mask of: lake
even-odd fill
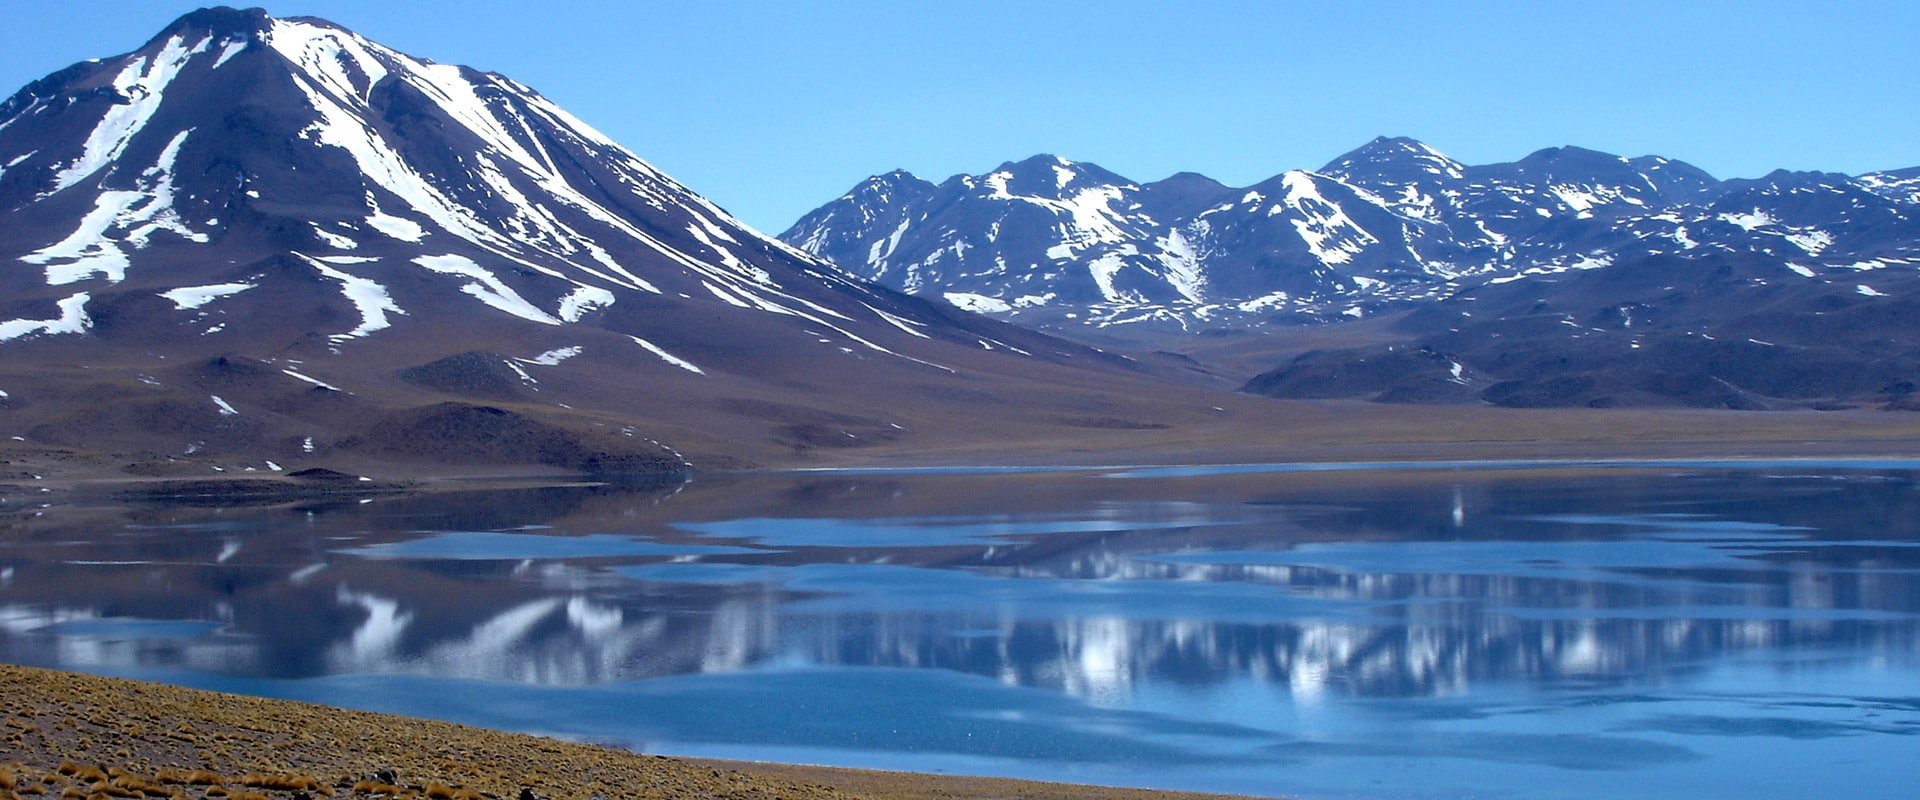
[[[1417,469],[1288,467],[876,471],[700,476],[690,481],[349,499],[251,507],[97,500],[0,504],[0,660],[457,721],[667,753],[1319,798],[1912,797],[1920,768],[1920,465],[1913,462],[1700,464],[1436,464]]]

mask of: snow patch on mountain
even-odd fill
[[[107,237],[108,230],[118,227],[135,214],[135,206],[148,199],[144,193],[131,191],[109,191],[98,194],[93,210],[83,217],[78,228],[64,240],[20,258],[25,263],[46,265],[46,282],[55,286],[79,282],[99,274],[112,284],[124,280],[130,260],[118,241]]]
[[[352,250],[358,248],[358,242],[346,236],[327,230],[316,222],[311,226],[316,236],[333,248],[340,250]]]
[[[556,366],[584,352],[584,348],[580,346],[570,346],[546,351],[532,358],[516,359],[526,364],[544,366]]]
[[[1858,181],[1864,186],[1877,194],[1904,203],[1920,206],[1920,169],[1910,169],[1894,172],[1869,173],[1858,177]]]
[[[18,319],[0,322],[0,342],[36,335],[80,334],[85,332],[91,327],[92,321],[85,311],[85,305],[90,299],[90,293],[81,292],[59,301],[57,305],[59,316],[49,320]]]
[[[153,166],[140,174],[135,190],[103,190],[96,196],[94,208],[83,217],[76,230],[64,239],[21,258],[25,263],[45,265],[47,284],[56,286],[84,281],[97,274],[114,284],[124,280],[131,260],[123,244],[138,249],[146,248],[153,233],[164,230],[203,244],[208,238],[187,228],[173,208],[175,191],[170,173],[181,148],[192,129],[175,134]],[[119,231],[119,238],[109,235]]]
[[[613,305],[616,301],[616,296],[610,291],[597,287],[581,285],[561,299],[557,315],[564,321],[571,323],[579,321],[592,312]]]
[[[396,240],[409,243],[420,243],[426,235],[424,228],[414,221],[394,216],[381,212],[376,206],[371,214],[366,217],[366,223],[378,231]]]
[[[387,314],[405,315],[405,311],[396,304],[384,286],[372,280],[347,273],[306,255],[295,252],[296,256],[306,261],[324,276],[340,283],[343,296],[351,302],[361,316],[361,323],[349,332],[328,336],[335,345],[351,339],[361,338],[392,326]]]
[[[704,375],[705,371],[690,362],[676,356],[648,341],[639,337],[629,335],[630,339],[667,363],[693,373]]]
[[[209,69],[216,70],[251,45],[251,39],[247,37],[230,38],[222,44],[222,49],[214,62]]]
[[[206,51],[210,38],[188,48],[182,36],[173,36],[150,63],[144,56],[129,62],[113,80],[112,87],[125,102],[111,105],[100,122],[88,136],[78,157],[54,176],[54,188],[50,194],[65,190],[97,172],[120,157],[134,136],[144,128],[160,106],[166,87],[193,55]]]
[[[338,387],[333,385],[301,373],[295,370],[289,368],[281,370],[283,373],[298,380],[332,391],[343,391]]]
[[[1613,265],[1614,258],[1610,255],[1580,254],[1575,256],[1545,263],[1525,269],[1515,273],[1494,278],[1486,282],[1490,285],[1499,285],[1535,277],[1553,275],[1567,272],[1600,269]]]
[[[1159,252],[1158,259],[1163,267],[1160,277],[1185,299],[1197,303],[1203,300],[1207,276],[1202,265],[1202,258],[1194,246],[1180,230],[1172,230],[1154,242]]]
[[[436,256],[419,256],[413,259],[414,263],[434,272],[459,276],[472,279],[461,287],[462,291],[477,298],[489,306],[529,321],[550,325],[562,325],[562,321],[536,307],[513,289],[501,281],[496,275],[465,256],[449,254]]]
[[[178,288],[160,293],[159,296],[173,302],[179,310],[188,310],[197,309],[219,298],[231,296],[255,287],[254,284],[241,282]]]
[[[1099,289],[1102,297],[1109,302],[1134,301],[1144,300],[1135,292],[1120,291],[1115,282],[1115,277],[1127,266],[1125,256],[1138,255],[1137,251],[1129,246],[1119,251],[1103,253],[1086,265],[1086,269]]]
[[[537,386],[538,380],[532,377],[521,364],[522,359],[506,359],[502,362],[521,379],[522,383],[532,387]]]
[[[1246,312],[1256,312],[1279,309],[1283,307],[1292,299],[1287,291],[1278,291],[1273,293],[1236,304],[1237,309]]]
[[[967,311],[979,313],[1000,313],[1012,310],[1012,306],[1003,300],[982,295],[962,292],[947,292],[942,295],[946,301],[956,307]]]
[[[1817,256],[1834,243],[1834,237],[1826,231],[1814,229],[1806,229],[1784,234],[1783,238],[1811,255]]]
[[[1299,213],[1302,218],[1290,220],[1310,252],[1324,264],[1331,265],[1345,264],[1369,246],[1379,243],[1379,239],[1360,226],[1338,205],[1328,201],[1320,192],[1312,176],[1302,171],[1290,171],[1283,176],[1283,186],[1286,192],[1283,202],[1273,205],[1267,212],[1270,217],[1292,211]]]
[[[1750,232],[1763,227],[1777,225],[1778,223],[1772,216],[1758,209],[1747,212],[1732,212],[1720,214],[1718,218],[1722,221],[1733,225]]]

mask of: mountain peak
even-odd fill
[[[1024,169],[1042,169],[1053,166],[1072,166],[1074,162],[1053,154],[1039,153],[1017,162],[1011,162],[1007,165]]]
[[[843,198],[884,203],[896,202],[895,192],[903,191],[911,192],[917,196],[932,191],[935,185],[903,169],[896,169],[889,172],[869,177],[847,193]]]
[[[1463,165],[1421,141],[1407,137],[1378,136],[1365,144],[1333,160],[1321,168],[1318,172],[1346,180],[1361,174],[1374,174],[1399,180],[1423,174],[1456,178],[1463,174]]]
[[[265,32],[274,20],[264,9],[256,7],[243,9],[221,6],[197,9],[182,16],[162,30],[155,40],[186,32],[203,32],[218,38],[238,38]]]
[[[1712,175],[1690,163],[1658,156],[1640,156],[1628,159],[1628,163],[1641,171],[1650,173],[1661,172],[1684,174],[1707,185],[1717,181]]]
[[[1540,149],[1520,159],[1516,164],[1523,165],[1582,165],[1608,163],[1626,163],[1627,159],[1613,154],[1581,147],[1568,145]]]
[[[1420,141],[1410,137],[1400,136],[1386,136],[1382,135],[1374,138],[1360,149],[1367,149],[1384,150],[1397,149],[1423,153],[1431,153],[1436,152],[1431,147]]]
[[[1008,173],[1017,178],[1023,178],[1035,176],[1051,176],[1061,171],[1074,172],[1078,164],[1056,155],[1042,153],[1033,155],[1021,160],[1004,162],[991,172],[996,173]]]
[[[1213,191],[1224,191],[1227,187],[1216,179],[1197,172],[1189,171],[1181,171],[1149,185],[1157,189],[1167,188],[1190,189],[1203,189]]]
[[[872,186],[918,185],[922,184],[931,185],[928,181],[905,169],[897,168],[888,172],[872,176],[867,179],[864,185]]]
[[[1004,162],[991,172],[973,179],[975,185],[984,185],[997,192],[1004,191],[1019,195],[1056,197],[1071,188],[1094,186],[1132,186],[1134,182],[1090,162],[1079,162],[1050,154],[1038,154],[1016,162]]]
[[[1758,178],[1728,180],[1726,186],[1730,193],[1736,190],[1799,191],[1834,190],[1855,186],[1855,179],[1842,173],[1802,170],[1793,170],[1781,168],[1772,171]]]

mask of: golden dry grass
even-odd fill
[[[1010,800],[1194,800],[1208,796],[1016,781],[675,759],[439,722],[0,664],[0,738],[0,800],[38,796],[77,800],[321,800],[374,800],[595,800],[649,799],[778,800],[961,800],[986,797]]]

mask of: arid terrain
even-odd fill
[[[942,799],[985,798],[1175,800],[1208,796],[1027,782],[678,759],[437,722],[0,664],[0,714],[4,714],[4,744],[0,746],[0,797],[87,800],[311,800],[315,797],[450,800],[669,798],[863,798]]]
[[[1670,409],[1506,409],[1466,406],[1408,407],[1337,401],[1287,401],[1218,392],[1195,395],[1196,402],[1216,403],[1167,422],[1133,425],[1095,420],[1079,424],[986,414],[915,419],[912,433],[891,441],[841,448],[796,448],[783,438],[745,433],[725,445],[722,469],[784,469],[1012,465],[1195,464],[1371,461],[1908,457],[1920,452],[1920,415],[1899,412],[1845,411],[1738,412]],[[0,496],[27,496],[82,487],[128,487],[147,492],[225,485],[222,492],[323,493],[416,490],[450,479],[493,478],[574,479],[586,472],[512,457],[412,458],[404,450],[378,455],[338,451],[286,459],[278,472],[234,454],[206,453],[155,458],[148,452],[97,450],[0,439]],[[724,409],[713,409],[710,424],[724,429]],[[698,465],[710,454],[694,449],[687,455]]]

